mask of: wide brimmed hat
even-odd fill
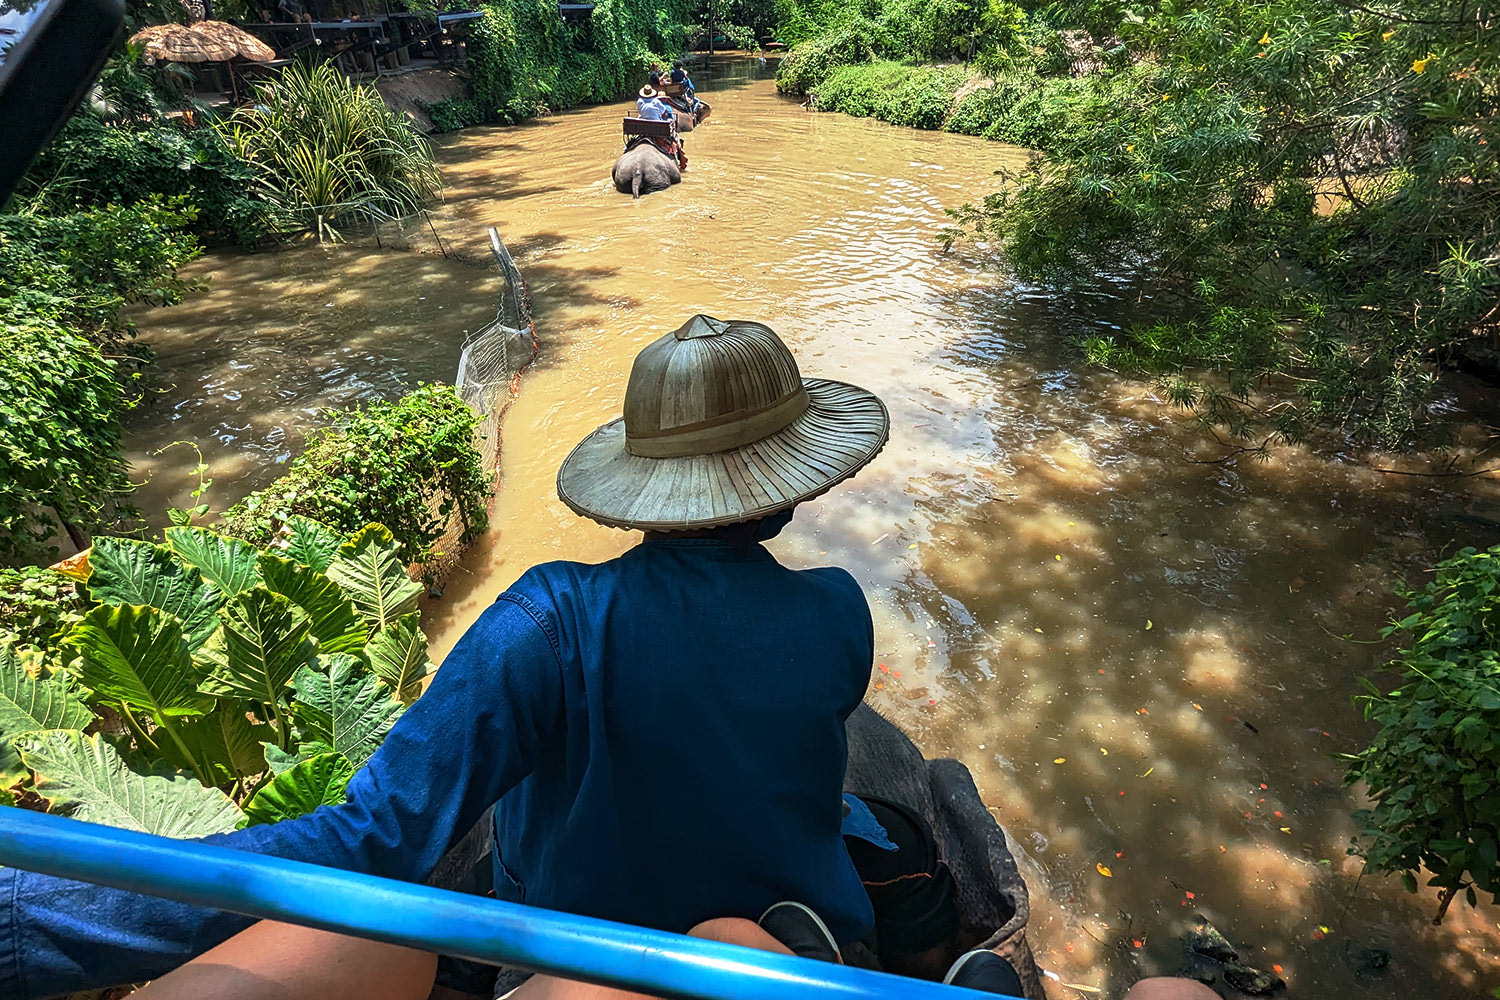
[[[666,531],[715,527],[763,517],[824,493],[872,460],[888,439],[889,416],[878,396],[856,386],[824,379],[802,378],[790,351],[769,327],[749,321],[722,321],[698,314],[678,329],[649,344],[635,359],[625,396],[624,417],[601,426],[578,444],[563,462],[557,478],[558,497],[575,512],[611,527]]]
[[[652,86],[648,85],[642,88],[639,92],[639,97],[649,99],[657,96],[657,91]]]

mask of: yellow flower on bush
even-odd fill
[[[1388,42],[1392,38],[1395,33],[1395,29],[1390,29],[1382,32],[1382,40]]]
[[[1259,41],[1259,44],[1264,45],[1270,45],[1272,41],[1268,29]]]
[[[1413,72],[1419,74],[1424,73],[1428,62],[1434,57],[1429,56],[1421,59],[1414,59],[1411,67]]]

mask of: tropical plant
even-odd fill
[[[1357,442],[1391,447],[1420,443],[1432,422],[1437,367],[1448,358],[1500,335],[1495,299],[1500,283],[1500,115],[1500,8],[1488,1],[1459,7],[1404,0],[1372,5],[1315,0],[1120,3],[1081,1],[1056,5],[1052,15],[1082,33],[1099,64],[1052,133],[1047,156],[982,204],[958,211],[959,229],[991,243],[1023,278],[1063,285],[1091,282],[1127,262],[1152,275],[1154,321],[1100,336],[1088,343],[1090,358],[1106,366],[1162,377],[1172,400],[1250,440],[1256,454],[1276,439],[1295,439],[1315,424],[1340,428]],[[1261,400],[1255,392],[1288,385],[1295,391]],[[1218,373],[1210,379],[1181,375],[1201,368]]]
[[[472,98],[444,98],[432,103],[419,102],[420,107],[432,123],[434,132],[441,133],[456,131],[463,128],[484,123],[488,117],[480,103]]]
[[[1362,783],[1375,806],[1356,814],[1363,840],[1350,850],[1363,856],[1370,870],[1400,874],[1407,889],[1415,893],[1423,868],[1430,874],[1426,884],[1441,889],[1438,920],[1461,890],[1473,906],[1478,889],[1500,901],[1500,697],[1500,545],[1481,552],[1468,547],[1436,566],[1435,578],[1420,591],[1399,590],[1410,612],[1387,628],[1384,635],[1402,634],[1406,643],[1388,667],[1400,676],[1396,687],[1385,690],[1365,680],[1367,692],[1355,699],[1379,729],[1369,747],[1350,757],[1346,783]]]
[[[333,424],[309,434],[305,451],[292,461],[286,475],[223,513],[222,530],[258,544],[270,544],[293,514],[320,518],[344,532],[374,520],[387,525],[414,560],[425,565],[451,555],[434,549],[456,517],[461,545],[486,528],[494,476],[485,471],[474,441],[479,419],[448,385],[423,385],[397,400],[372,402],[346,411],[328,411]]]
[[[119,447],[119,415],[124,406],[123,392],[113,365],[101,358],[97,347],[80,336],[30,316],[18,321],[0,316],[0,351],[13,362],[0,367],[0,561],[14,563],[55,553],[54,537],[65,529],[76,543],[85,543],[85,533],[109,524],[130,511],[126,500],[130,489]]]
[[[287,67],[279,78],[256,85],[254,106],[238,110],[220,129],[235,154],[256,168],[258,193],[276,210],[281,227],[290,232],[305,229],[338,239],[337,224],[411,214],[440,193],[440,180],[429,145],[405,117],[390,110],[373,87],[352,82],[327,62],[309,66],[299,64]]]
[[[649,3],[644,0],[597,0],[585,24],[574,27],[559,18],[556,4],[543,0],[479,0],[475,7],[484,15],[472,25],[469,41],[469,66],[473,93],[489,120],[515,123],[550,110],[561,110],[588,102],[605,103],[637,89],[652,61],[666,61],[661,53],[677,53],[683,46],[683,26],[689,19],[691,0],[671,0]]]
[[[274,233],[276,226],[272,205],[257,196],[255,167],[241,159],[213,126],[185,127],[177,121],[142,113],[107,121],[85,109],[69,120],[33,163],[18,190],[18,200],[29,215],[57,215],[112,206],[136,206],[154,197],[179,198],[181,216],[172,228],[188,229],[210,242],[232,241],[250,247]]]
[[[326,802],[339,802],[348,779],[374,752],[432,668],[415,606],[422,589],[407,577],[396,540],[379,524],[369,524],[350,537],[312,519],[290,518],[277,548],[267,550],[192,524],[167,528],[162,544],[126,538],[99,537],[77,573],[90,607],[53,639],[67,654],[60,662],[16,643],[0,647],[0,787],[36,794],[53,811],[170,836],[194,836],[296,816]]]

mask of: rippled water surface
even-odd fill
[[[578,438],[618,413],[632,355],[695,312],[767,322],[790,343],[804,371],[849,380],[880,393],[893,413],[892,443],[867,471],[801,512],[773,549],[789,565],[844,564],[863,582],[875,611],[879,667],[869,700],[907,729],[928,754],[960,756],[1016,845],[1033,893],[1032,943],[1042,964],[1082,992],[1052,983],[1053,996],[1116,994],[1141,974],[1176,971],[1181,930],[1198,914],[1211,918],[1254,965],[1280,966],[1293,997],[1471,998],[1500,984],[1499,909],[1455,906],[1442,927],[1431,927],[1432,896],[1411,897],[1346,857],[1356,799],[1342,787],[1336,754],[1357,748],[1364,733],[1348,696],[1383,657],[1376,637],[1394,573],[1413,573],[1497,506],[1493,485],[1388,475],[1285,448],[1264,464],[1216,462],[1225,449],[1159,404],[1147,387],[1082,367],[1070,345],[1077,333],[1123,320],[1133,293],[1055,296],[1014,283],[974,251],[934,252],[944,208],[983,196],[1024,154],[995,144],[804,111],[776,95],[765,70],[744,59],[700,80],[716,114],[687,140],[693,166],[680,187],[633,202],[608,184],[623,105],[561,115],[524,128],[472,130],[441,144],[448,199],[436,222],[447,240],[480,259],[484,224],[498,226],[530,282],[544,352],[503,425],[503,479],[494,527],[428,614],[441,654],[507,583],[538,560],[610,558],[636,539],[573,517],[553,495],[556,466]],[[451,372],[462,331],[484,321],[494,289],[487,273],[429,256],[314,250],[273,257],[214,257],[214,297],[142,322],[186,391],[136,432],[154,445],[179,437],[219,440],[243,486],[269,474],[315,406]]]

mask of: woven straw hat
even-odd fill
[[[648,84],[639,90],[639,96],[642,98],[649,99],[657,96],[657,90]]]
[[[831,380],[802,378],[790,351],[771,329],[761,324],[696,315],[677,330],[651,343],[636,357],[626,391],[624,417],[601,426],[579,443],[562,463],[557,479],[558,497],[575,512],[611,527],[664,531],[715,527],[763,517],[824,493],[871,461],[888,439],[889,419],[882,401],[864,389]]]

